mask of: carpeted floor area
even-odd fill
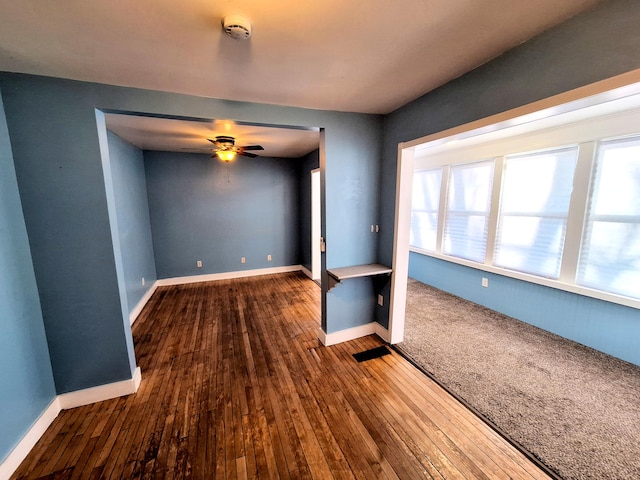
[[[640,367],[633,365],[410,279],[408,289],[405,340],[396,346],[454,393],[463,399],[518,443],[565,479],[640,479]]]

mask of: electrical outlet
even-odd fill
[[[378,233],[379,233],[380,230],[379,225],[375,225],[375,232]]]
[[[145,279],[146,278],[142,277],[141,282],[142,286],[145,286]]]
[[[241,257],[241,262],[242,264],[246,263],[246,257]]]
[[[484,277],[482,279],[482,287],[488,287],[488,278]]]
[[[384,298],[382,294],[379,294],[378,297],[378,304],[379,306],[383,306],[384,304]]]
[[[196,262],[197,268],[201,268],[202,266],[202,262],[203,261],[199,260]]]
[[[370,228],[371,229],[371,233],[374,233],[374,225],[372,224]]]
[[[268,254],[270,255],[267,255],[267,259],[269,262],[272,261],[272,255]]]

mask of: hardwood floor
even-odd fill
[[[137,394],[61,412],[12,478],[36,479],[127,478],[266,478],[363,479],[396,478],[539,479],[548,478],[515,449],[396,353],[357,364],[351,354],[383,344],[374,335],[331,347],[323,347],[317,339],[321,290],[302,274],[294,273],[159,288],[133,327],[137,359],[144,377]]]

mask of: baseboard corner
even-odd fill
[[[160,279],[156,282],[158,286],[169,286],[212,281],[232,279],[257,276],[292,272],[299,271],[303,269],[302,265],[290,265],[284,266],[258,269],[227,272],[200,275],[166,278]]]
[[[320,328],[319,338],[323,345],[329,346],[345,342],[376,333],[376,325],[380,325],[375,322],[345,329],[327,334]]]
[[[134,326],[133,325],[144,308],[155,292],[158,286],[158,281],[155,281],[151,287],[147,291],[129,315],[130,326]]]
[[[0,465],[0,480],[9,479],[14,473],[58,415],[62,409],[61,409],[58,397],[56,395],[18,443]]]
[[[141,368],[137,367],[131,379],[124,380],[112,383],[70,392],[58,395],[58,399],[61,409],[69,409],[111,399],[132,394],[137,391],[141,382]]]

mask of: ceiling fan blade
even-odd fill
[[[244,156],[250,158],[254,158],[258,157],[258,155],[242,151],[238,151],[237,154],[237,155]]]
[[[264,150],[264,148],[260,145],[250,145],[248,146],[242,146],[237,148],[240,148],[245,151],[248,150]]]

